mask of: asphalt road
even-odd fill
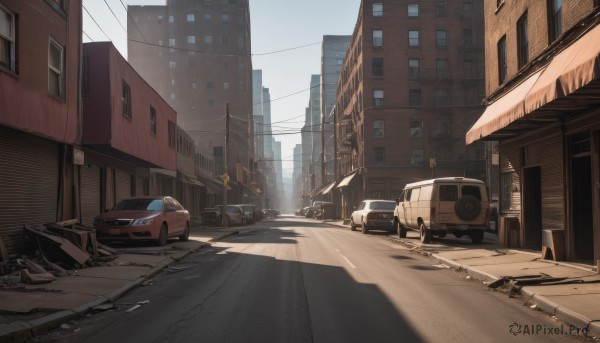
[[[368,235],[299,218],[286,218],[254,224],[254,230],[224,240],[191,256],[156,276],[149,285],[137,289],[118,301],[119,310],[102,312],[71,325],[77,332],[56,330],[33,341],[78,342],[384,342],[501,342],[512,341],[535,342],[561,342],[582,340],[575,337],[547,333],[561,327],[561,323],[524,305],[522,301],[488,289],[478,281],[466,280],[465,275],[435,264],[435,260],[410,251],[385,239],[383,233]],[[537,334],[513,336],[508,330],[513,323],[542,329]],[[138,302],[150,302],[131,312],[125,311]]]

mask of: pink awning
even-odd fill
[[[596,26],[554,57],[548,65],[535,73],[487,107],[483,114],[466,135],[466,145],[490,135],[506,127],[513,122],[525,116],[557,99],[566,97],[595,80],[600,79],[600,32],[600,26]]]

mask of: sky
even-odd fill
[[[253,69],[261,69],[263,74],[263,86],[269,88],[272,101],[271,106],[272,123],[291,128],[297,128],[298,134],[275,136],[275,139],[282,142],[282,154],[284,177],[290,177],[293,166],[293,147],[301,143],[300,130],[304,124],[305,109],[308,105],[311,74],[320,74],[321,43],[323,35],[352,35],[359,10],[360,0],[250,0],[252,59]],[[127,22],[125,6],[130,5],[164,5],[166,0],[83,0],[83,20],[84,42],[111,40],[124,57],[127,57]]]

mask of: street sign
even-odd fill
[[[228,173],[226,173],[222,175],[222,179],[225,186],[227,186],[229,181],[229,177]]]

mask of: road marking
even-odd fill
[[[336,251],[348,264],[351,268],[356,269],[356,266],[352,264],[352,262],[345,256],[341,253],[339,249],[336,249]]]

